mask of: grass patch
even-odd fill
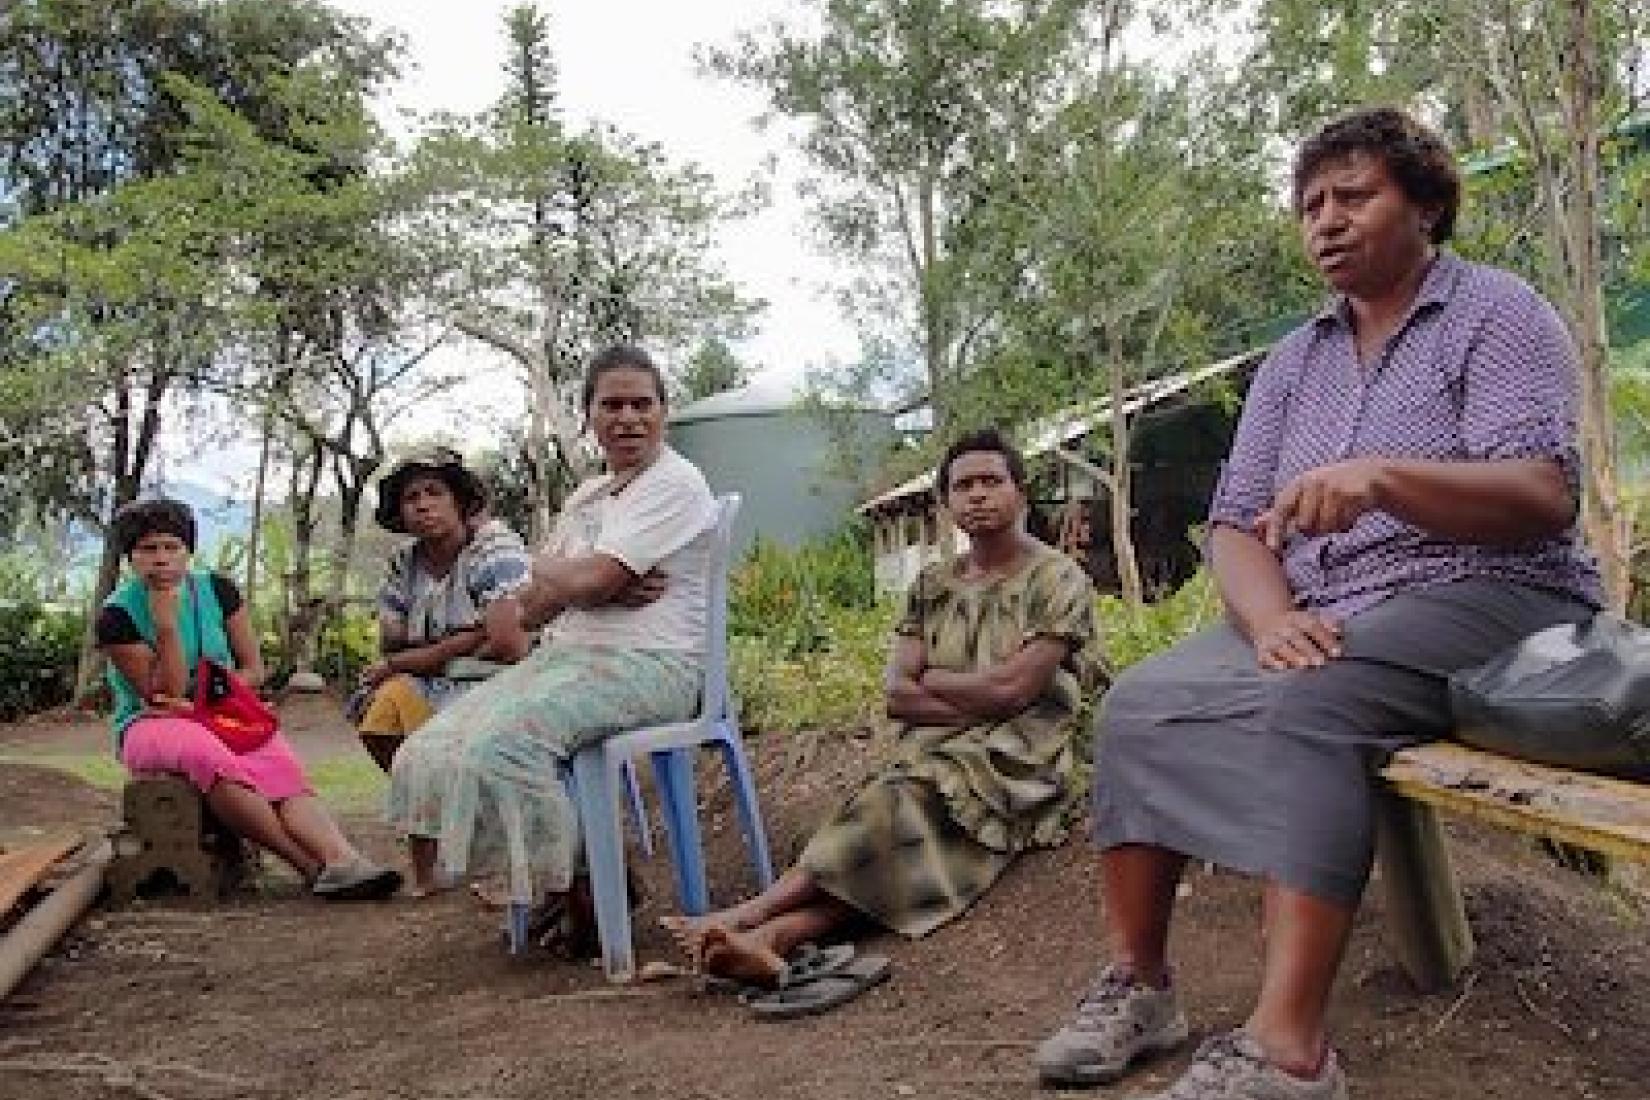
[[[359,815],[375,814],[382,806],[385,793],[388,787],[388,778],[366,754],[352,754],[326,758],[308,767],[310,779],[323,802],[336,812]]]
[[[336,812],[363,815],[377,813],[388,784],[387,778],[369,757],[353,754],[325,759],[307,768],[312,783],[321,799]],[[118,792],[127,780],[125,769],[109,754],[100,752],[79,754],[47,752],[0,753],[0,765],[13,762],[48,768],[66,773],[94,787]]]
[[[49,768],[69,774],[94,787],[111,790],[120,790],[126,779],[125,769],[109,754],[104,752],[77,754],[38,752],[0,754],[0,763],[11,762],[24,763],[32,766]]]

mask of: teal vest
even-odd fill
[[[203,651],[208,658],[233,666],[224,617],[208,572],[191,570],[181,592],[178,626],[188,684],[186,694],[192,697],[194,671]],[[129,615],[143,639],[153,646],[156,630],[150,614],[147,591],[141,579],[134,576],[122,583],[105,601],[104,607],[118,607]],[[112,661],[106,664],[106,675],[114,700],[113,729],[118,753],[127,727],[143,712],[145,702]],[[199,616],[195,612],[195,599],[199,598]]]

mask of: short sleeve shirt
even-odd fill
[[[703,649],[708,594],[707,567],[716,509],[714,497],[698,468],[666,446],[652,464],[615,493],[612,474],[602,474],[581,484],[566,502],[545,552],[570,557],[601,553],[616,560],[637,577],[657,568],[667,578],[663,596],[640,608],[613,606],[566,609],[548,628],[556,643],[697,652]]]
[[[409,644],[420,645],[436,642],[457,630],[469,629],[479,624],[486,608],[495,601],[522,591],[530,581],[531,563],[523,540],[503,522],[495,519],[480,523],[445,574],[438,577],[424,568],[414,541],[404,544],[392,554],[377,601],[380,618],[404,631]]]
[[[1274,348],[1255,376],[1211,508],[1210,521],[1248,530],[1286,484],[1310,470],[1360,456],[1465,462],[1540,457],[1560,464],[1573,492],[1580,492],[1577,440],[1578,362],[1568,331],[1549,303],[1524,281],[1507,272],[1440,253],[1424,278],[1410,313],[1375,359],[1360,365],[1348,305],[1340,298]],[[1348,531],[1320,536],[1292,535],[1284,548],[1283,566],[1298,605],[1344,619],[1402,590],[1477,576],[1496,577],[1568,594],[1597,607],[1601,601],[1598,573],[1574,526],[1556,536],[1514,545],[1465,544],[1429,534],[1385,512],[1369,512]]]
[[[99,611],[95,624],[96,644],[103,646],[140,643],[145,640],[137,624],[125,609],[117,605],[105,604]],[[237,586],[227,576],[213,572],[209,579],[222,616],[226,621],[243,605],[243,598]]]

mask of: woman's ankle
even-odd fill
[[[1269,1025],[1252,1017],[1243,1029],[1259,1046],[1268,1063],[1292,1077],[1311,1081],[1321,1077],[1328,1054],[1327,1036],[1321,1031],[1312,1033]]]

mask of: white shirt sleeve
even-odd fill
[[[638,577],[686,546],[709,526],[714,517],[714,501],[703,478],[693,466],[678,458],[643,475],[608,503],[608,509],[593,551],[616,559]]]

